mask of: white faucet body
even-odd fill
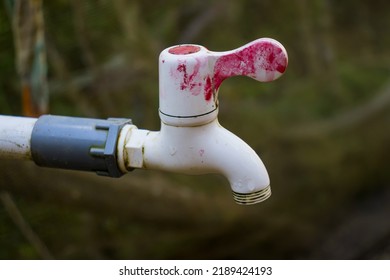
[[[138,168],[154,169],[191,174],[219,173],[225,176],[230,183],[235,201],[240,204],[253,204],[266,200],[271,194],[269,176],[263,163],[257,154],[243,141],[235,135],[222,127],[218,121],[218,91],[223,80],[232,76],[245,75],[260,81],[267,82],[277,79],[283,74],[287,65],[287,54],[283,46],[278,42],[272,39],[264,38],[252,42],[238,49],[227,52],[212,52],[201,46],[195,45],[180,45],[166,49],[159,56],[159,92],[161,127],[160,132],[152,132],[145,130],[139,130],[133,125],[125,126],[121,133],[118,147],[123,146],[123,151],[119,150],[117,155],[123,172],[127,169]]]

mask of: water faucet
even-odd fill
[[[165,49],[159,56],[159,113],[161,121],[161,129],[158,133],[139,129],[132,125],[125,126],[121,133],[119,140],[123,149],[117,150],[121,169],[124,173],[128,169],[136,168],[155,169],[192,174],[219,173],[225,176],[230,183],[235,201],[239,204],[254,204],[265,200],[271,195],[270,182],[268,174],[264,165],[256,153],[242,140],[221,126],[218,121],[218,93],[222,82],[229,77],[241,75],[250,77],[262,82],[269,82],[278,78],[285,72],[288,62],[287,52],[279,42],[268,38],[261,38],[232,51],[220,52],[213,52],[199,45],[179,45]]]
[[[7,116],[0,116],[0,158],[32,159],[37,165],[42,166],[78,170],[93,171],[100,175],[119,177],[135,168],[154,169],[191,174],[220,173],[227,178],[231,186],[234,200],[239,204],[254,204],[266,200],[271,194],[269,177],[264,165],[256,153],[242,140],[221,126],[218,121],[218,93],[222,82],[229,77],[240,75],[247,76],[262,82],[269,82],[278,78],[285,72],[288,62],[287,52],[279,42],[268,38],[261,38],[234,50],[223,52],[212,52],[199,45],[180,45],[167,48],[159,56],[159,114],[161,121],[161,131],[151,131],[137,128],[129,119],[110,119],[106,120],[45,115],[37,119]]]

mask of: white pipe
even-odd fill
[[[0,159],[31,159],[31,137],[33,128],[37,119],[35,118],[20,117],[8,116],[0,116]]]

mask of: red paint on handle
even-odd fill
[[[214,97],[222,82],[226,79],[233,76],[247,76],[263,82],[273,81],[285,72],[288,62],[287,54],[279,43],[271,39],[259,39],[230,52],[215,53],[209,52],[207,54],[201,53],[192,57],[177,59],[178,64],[170,74],[178,81],[180,90],[188,92],[193,95],[197,96],[202,93],[205,101],[209,102],[215,99]],[[192,45],[181,45],[168,49],[169,53],[176,55],[184,55],[196,53],[202,49],[198,46]],[[208,68],[212,63],[207,59],[214,59],[215,63],[213,68]]]
[[[287,57],[281,48],[271,42],[262,40],[251,44],[232,53],[219,57],[214,68],[214,78],[213,80],[215,89],[216,91],[224,80],[229,77],[240,75],[248,76],[258,80],[267,82],[274,80],[278,71],[280,74],[284,73],[287,66]],[[258,75],[264,73],[264,78]]]
[[[192,45],[181,45],[179,46],[173,47],[169,49],[169,53],[177,55],[185,55],[195,53],[199,51],[200,51],[200,47]]]

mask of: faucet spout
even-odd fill
[[[160,170],[189,174],[197,174],[216,173],[224,175],[230,183],[234,199],[237,203],[246,205],[258,203],[267,199],[271,194],[269,177],[265,167],[258,155],[241,139],[221,126],[216,118],[209,123],[193,127],[181,127],[173,126],[162,123],[161,131],[155,132],[144,130],[139,130],[132,125],[129,140],[125,146],[125,158],[129,168],[140,168]]]

